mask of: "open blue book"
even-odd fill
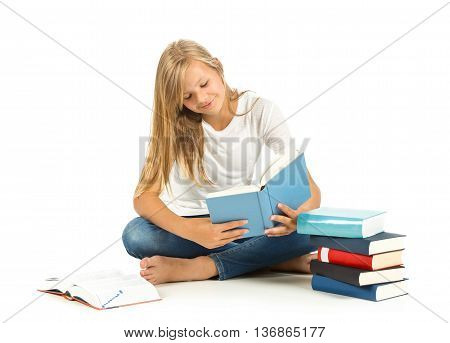
[[[285,215],[278,209],[277,204],[281,202],[296,210],[300,205],[311,197],[304,154],[306,143],[300,148],[285,154],[278,156],[262,175],[257,185],[246,185],[234,187],[226,190],[208,194],[206,201],[212,223],[222,223],[236,220],[247,219],[248,223],[236,228],[246,228],[250,230],[242,237],[250,237],[263,235],[265,229],[281,224],[270,219],[271,215],[278,214]]]

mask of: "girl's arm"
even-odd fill
[[[159,197],[160,191],[154,187],[133,199],[135,211],[141,216],[161,228],[180,237],[193,241],[209,249],[220,247],[242,237],[249,230],[245,229],[235,229],[238,227],[246,224],[247,220],[239,220],[218,224],[212,224],[210,218],[186,218],[177,215],[169,209]]]
[[[306,211],[307,211],[320,207],[321,199],[321,193],[319,188],[312,178],[308,170],[307,169],[307,173],[310,187],[311,197],[298,208],[299,213]]]
[[[169,209],[159,197],[160,192],[159,192],[154,188],[143,193],[138,197],[133,199],[134,209],[140,216],[150,221],[159,227],[179,236],[184,236],[182,232],[185,224],[186,218],[177,215]]]

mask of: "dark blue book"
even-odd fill
[[[270,220],[271,215],[285,215],[276,205],[281,202],[296,210],[303,203],[311,197],[304,153],[305,143],[302,148],[296,150],[279,156],[266,171],[262,176],[258,185],[249,185],[234,187],[225,191],[215,192],[208,194],[206,201],[212,223],[222,223],[236,220],[247,219],[248,223],[242,226],[235,228],[246,228],[250,230],[242,237],[249,237],[263,235],[265,229],[280,225],[280,223]]]
[[[405,279],[405,266],[399,266],[391,267],[374,271],[356,268],[330,263],[322,262],[317,259],[311,260],[310,269],[312,274],[317,274],[339,281],[358,286],[362,286],[398,281]]]
[[[364,238],[353,238],[331,237],[310,235],[310,241],[312,245],[324,247],[354,253],[366,255],[372,255],[387,252],[404,249],[404,245],[405,235],[387,232],[383,232],[373,236]]]
[[[332,279],[321,275],[315,274],[312,279],[312,287],[314,290],[362,299],[374,301],[379,301],[407,294],[406,287],[406,279],[400,281],[378,284],[363,286],[357,286]]]

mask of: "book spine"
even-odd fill
[[[262,191],[258,192],[258,199],[261,211],[262,220],[264,225],[265,229],[273,227],[276,225],[276,222],[270,220],[270,216],[273,214],[271,205],[268,193],[268,189],[265,187]]]
[[[373,270],[372,260],[372,256],[368,256],[359,254],[355,254],[347,252],[323,247],[319,247],[318,252],[318,257],[319,261],[329,263],[335,264],[357,268],[367,270]]]

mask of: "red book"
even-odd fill
[[[319,247],[318,252],[318,261],[324,262],[368,270],[377,270],[397,266],[402,264],[402,250],[372,255],[367,255],[357,254],[339,250],[331,249],[323,247]]]

